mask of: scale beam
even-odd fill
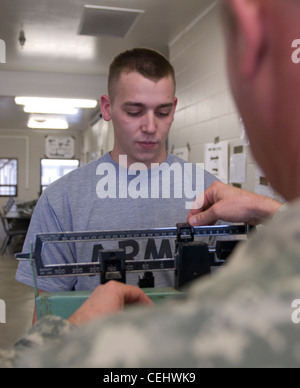
[[[249,225],[223,225],[196,227],[192,227],[187,224],[178,224],[177,227],[166,228],[146,229],[111,231],[68,232],[39,234],[36,235],[34,247],[30,254],[19,254],[15,256],[19,260],[25,260],[32,259],[35,263],[38,278],[39,277],[82,276],[100,274],[101,270],[100,262],[77,263],[45,265],[43,264],[42,253],[45,244],[91,242],[98,242],[110,240],[142,239],[153,238],[157,239],[164,238],[173,238],[179,241],[193,241],[195,237],[229,236],[242,235],[247,235],[249,232]],[[135,271],[150,271],[174,269],[174,259],[167,259],[140,261],[126,261],[126,271],[130,272]]]

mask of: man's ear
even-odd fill
[[[174,110],[175,112],[178,104],[178,99],[176,96],[174,99]]]
[[[111,103],[110,98],[106,95],[102,95],[100,100],[101,110],[102,115],[104,120],[106,121],[110,121],[112,119],[111,114]]]
[[[265,45],[265,22],[262,2],[257,0],[227,0],[226,3],[231,9],[235,22],[235,32],[237,36],[235,38],[236,45],[234,49],[238,51],[239,65],[241,74],[246,78],[250,78],[254,75],[258,68]]]

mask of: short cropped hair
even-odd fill
[[[176,88],[175,72],[173,67],[165,57],[157,51],[145,48],[135,48],[135,49],[126,51],[117,56],[110,65],[108,81],[108,94],[112,102],[115,96],[116,85],[122,73],[126,73],[137,72],[146,78],[156,82],[170,75],[174,82],[174,88]]]

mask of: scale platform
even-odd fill
[[[66,319],[70,317],[88,298],[91,294],[91,291],[68,291],[70,292],[44,293],[39,294],[36,298],[36,306],[38,319],[48,315],[54,315]],[[183,298],[184,293],[173,288],[149,288],[143,290],[155,304],[159,304],[168,300]]]

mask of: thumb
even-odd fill
[[[214,212],[212,208],[208,208],[210,209],[201,212],[197,211],[194,210],[189,213],[187,222],[192,226],[201,226],[214,225],[218,220],[219,219]]]

